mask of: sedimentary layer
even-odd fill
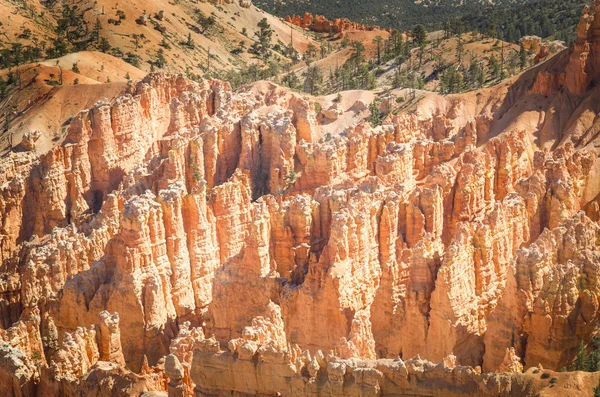
[[[48,154],[14,153],[0,163],[1,278],[0,283],[0,374],[4,395],[106,395],[112,382],[122,382],[123,394],[169,390],[170,395],[228,395],[233,392],[266,395],[396,395],[425,393],[465,395],[534,394],[552,384],[520,372],[525,366],[558,370],[571,362],[579,345],[595,336],[599,318],[600,202],[597,119],[600,90],[593,82],[600,76],[599,6],[584,12],[575,47],[500,86],[458,96],[427,96],[411,111],[388,116],[380,127],[368,124],[366,105],[345,92],[341,104],[303,96],[264,82],[233,91],[227,83],[214,80],[197,83],[176,75],[152,74],[111,103],[102,101],[73,119],[64,138]]]

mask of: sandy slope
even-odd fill
[[[24,65],[19,68],[21,83],[19,87],[10,91],[8,97],[0,103],[0,121],[5,125],[5,114],[10,113],[10,129],[8,133],[3,133],[0,138],[0,153],[5,153],[10,142],[9,136],[12,136],[12,143],[14,147],[20,143],[23,135],[31,130],[38,130],[42,133],[37,145],[37,153],[44,153],[61,140],[64,124],[82,110],[92,107],[97,101],[105,98],[110,100],[115,98],[125,90],[127,83],[125,76],[128,72],[131,79],[136,80],[143,78],[146,73],[117,58],[99,52],[83,52],[68,55],[58,59],[35,64]],[[79,74],[70,70],[75,62],[78,66]],[[5,79],[10,71],[2,70],[0,76]],[[56,84],[60,78],[62,68],[62,85]],[[12,69],[13,75],[17,71]]]
[[[303,53],[309,42],[313,41],[308,33],[258,9],[254,5],[247,8],[242,7],[237,0],[231,4],[217,5],[195,1],[139,0],[122,1],[116,0],[91,0],[75,1],[67,0],[66,4],[76,4],[91,30],[99,19],[102,26],[101,36],[108,39],[112,48],[120,50],[123,54],[132,53],[138,55],[142,60],[141,68],[147,71],[151,70],[148,62],[154,60],[163,39],[171,48],[164,48],[168,64],[165,70],[171,72],[184,72],[188,68],[195,73],[200,73],[207,65],[210,50],[212,68],[241,68],[247,63],[258,62],[254,56],[245,51],[237,55],[231,53],[242,41],[248,49],[256,38],[257,24],[261,19],[266,18],[274,31],[273,42],[288,45],[293,31],[295,49]],[[52,28],[56,23],[51,11],[58,14],[59,6],[52,10],[45,9],[37,0],[26,0],[19,6],[5,1],[0,3],[0,20],[5,35],[0,35],[0,47],[10,47],[11,43],[19,42],[23,44],[30,44],[35,36],[38,43],[43,41],[50,46],[56,35]],[[217,27],[210,33],[202,34],[198,33],[199,26],[196,20],[197,11],[201,11],[205,16],[212,15],[217,21]],[[18,38],[24,28],[30,28],[33,33],[30,40]],[[123,11],[126,18],[116,25],[108,20],[118,20],[117,11]],[[184,45],[188,37],[190,33],[195,45],[193,49]],[[149,19],[145,26],[140,24],[137,20],[145,13]],[[153,21],[165,29],[162,33],[154,27]],[[161,11],[165,14],[162,19],[156,17]],[[282,54],[274,54],[275,57],[283,58]],[[143,38],[136,41],[135,35]]]

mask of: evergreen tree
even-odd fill
[[[303,90],[311,95],[319,95],[323,81],[323,77],[318,67],[314,66],[309,66],[304,75],[304,83]]]
[[[496,54],[492,54],[489,59],[488,64],[489,69],[492,79],[497,79],[500,77],[501,71],[501,66],[498,60],[495,55]]]
[[[261,58],[265,60],[269,58],[271,54],[271,40],[273,32],[266,18],[264,18],[258,23],[259,31],[254,34],[257,38],[257,42],[254,43],[251,48],[252,52]]]
[[[381,125],[382,121],[382,116],[379,109],[381,101],[377,98],[369,105],[370,117],[369,115],[368,120],[372,126],[373,127],[375,127]]]
[[[97,18],[96,21],[92,35],[91,39],[97,43],[98,43],[100,39],[100,33],[102,29],[102,26],[99,18]]]
[[[461,36],[458,36],[458,40],[456,52],[457,54],[457,58],[459,63],[462,62],[463,57],[464,53],[464,41],[463,41]]]
[[[102,37],[100,40],[99,48],[101,52],[107,53],[109,52],[111,48],[110,43],[107,38]]]
[[[358,67],[358,65],[364,61],[364,56],[365,48],[361,41],[352,41],[351,45],[354,51],[352,58],[355,62],[357,67]]]
[[[528,56],[524,46],[522,42],[520,45],[519,56],[519,62],[521,70],[524,70],[527,65],[527,62]]]
[[[210,15],[209,17],[206,17],[203,12],[198,9],[196,11],[196,22],[200,25],[202,29],[201,33],[205,35],[210,35],[216,26],[217,22],[214,16]],[[243,32],[244,36],[246,34]]]
[[[309,63],[314,59],[316,58],[318,53],[319,53],[319,49],[312,43],[309,43],[309,44],[305,53],[305,57],[308,63]]]
[[[290,72],[290,73],[283,77],[282,82],[284,85],[292,89],[298,89],[300,86],[300,81],[298,77],[294,72]]]
[[[463,89],[464,80],[462,75],[455,67],[451,66],[445,71],[441,77],[440,82],[440,92],[443,94],[449,94],[461,92]]]
[[[192,49],[195,48],[195,44],[192,38],[191,33],[192,32],[188,32],[188,38],[187,36],[186,46]]]
[[[383,42],[384,41],[382,37],[378,35],[374,40],[373,38],[373,43],[376,44],[377,48],[377,64],[381,64],[381,46]]]
[[[581,340],[580,345],[579,350],[578,350],[574,364],[574,369],[578,371],[585,371],[588,367],[588,355],[587,353],[585,344]]]
[[[413,39],[415,43],[418,47],[423,47],[426,43],[427,32],[424,26],[420,24],[414,29],[413,35]]]
[[[593,352],[589,354],[587,359],[586,368],[585,370],[588,372],[595,372],[600,371],[600,351],[598,350],[594,350]]]
[[[153,64],[157,67],[162,69],[163,68],[167,65],[167,62],[165,57],[164,50],[161,48],[159,48],[156,53],[156,58]]]

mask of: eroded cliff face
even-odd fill
[[[348,388],[365,395],[443,393],[455,387],[455,395],[497,395],[518,389],[528,396],[548,386],[524,375],[483,375],[479,372],[518,372],[533,366],[558,369],[569,363],[581,341],[590,341],[598,326],[600,283],[600,168],[596,122],[600,89],[589,83],[599,75],[595,45],[599,41],[595,8],[584,12],[576,47],[506,85],[463,96],[425,97],[414,112],[390,116],[377,128],[363,121],[340,130],[315,113],[313,101],[265,82],[235,92],[221,81],[192,82],[179,75],[152,74],[113,103],[102,102],[73,119],[65,140],[39,159],[25,152],[2,161],[0,170],[1,282],[0,378],[11,380],[5,394],[75,395],[85,391],[100,396],[118,379],[126,392],[167,391],[172,396],[231,392],[294,395],[347,395]],[[364,118],[360,105],[337,111]]]
[[[321,33],[343,33],[347,31],[367,31],[380,30],[380,27],[376,26],[371,26],[353,22],[346,18],[336,18],[333,20],[328,20],[324,15],[313,15],[307,12],[303,16],[295,15],[286,17],[285,21],[299,27]]]

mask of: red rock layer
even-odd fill
[[[284,19],[287,22],[305,29],[320,33],[342,33],[348,31],[367,31],[380,30],[381,27],[365,25],[353,22],[346,18],[337,18],[333,20],[329,20],[325,17],[321,15],[314,16],[310,13],[307,12],[303,17],[296,15],[292,16],[288,16]]]
[[[581,341],[588,342],[599,325],[600,201],[597,120],[600,89],[590,83],[596,75],[592,13],[585,14],[578,47],[523,75],[512,84],[461,96],[424,98],[413,113],[387,117],[383,126],[374,128],[364,121],[340,131],[327,131],[310,100],[265,82],[234,92],[221,81],[191,82],[180,76],[152,74],[114,103],[102,103],[74,118],[64,142],[39,160],[19,153],[2,162],[0,200],[2,233],[0,378],[15,384],[5,395],[42,391],[47,395],[76,395],[99,383],[98,395],[117,378],[128,392],[168,390],[171,395],[214,393],[320,393],[316,378],[328,381],[336,396],[345,386],[397,395],[397,382],[405,393],[422,394],[424,385],[409,386],[407,374],[417,373],[470,390],[483,382],[481,393],[493,395],[498,379],[506,386],[533,390],[522,377],[491,378],[465,366],[480,367],[486,372],[534,366],[559,369],[571,361]],[[351,107],[354,117],[364,117],[359,107]],[[419,359],[416,355],[442,364],[436,367]],[[580,50],[589,46],[589,57],[583,60]],[[573,75],[580,65],[587,75]],[[141,375],[124,371],[123,364]]]

